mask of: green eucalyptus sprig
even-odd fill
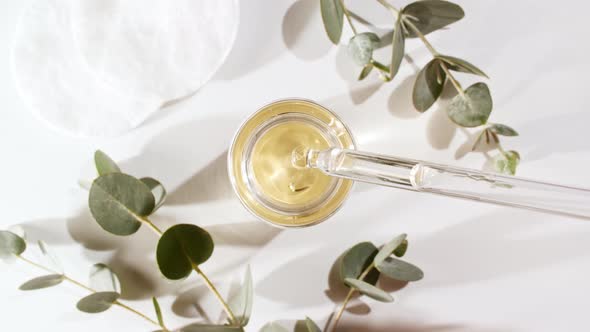
[[[347,295],[333,319],[325,331],[335,331],[342,316],[348,304],[357,293],[381,302],[393,302],[393,298],[389,292],[378,287],[379,280],[382,276],[391,279],[406,282],[412,282],[420,280],[425,276],[422,270],[414,265],[399,259],[404,256],[408,248],[408,241],[405,233],[394,237],[390,242],[378,248],[372,242],[362,242],[355,245],[343,253],[337,261],[336,265],[340,281],[343,285],[349,288]],[[308,317],[306,319],[296,322],[295,332],[322,332],[315,322]],[[285,328],[275,321],[264,326],[261,332],[288,332]]]
[[[433,57],[418,73],[413,90],[412,100],[417,111],[424,112],[431,108],[441,95],[446,82],[450,82],[457,92],[446,108],[447,115],[456,125],[466,128],[482,128],[472,150],[476,150],[484,141],[488,144],[495,144],[499,153],[494,159],[494,165],[497,171],[508,174],[515,174],[516,168],[520,160],[520,155],[515,151],[505,151],[502,147],[498,136],[518,136],[515,130],[505,125],[487,123],[494,105],[487,83],[478,82],[464,89],[452,73],[458,72],[476,75],[487,79],[488,77],[483,71],[469,62],[459,58],[439,53],[425,36],[458,21],[464,17],[464,11],[459,5],[443,0],[423,0],[414,2],[401,9],[395,7],[385,0],[375,0],[394,15],[394,26],[392,32],[381,38],[373,32],[359,32],[353,21],[354,18],[360,18],[346,7],[343,0],[321,0],[320,4],[323,23],[329,39],[336,45],[340,42],[345,18],[353,34],[348,44],[348,52],[354,62],[363,67],[358,78],[363,81],[375,68],[385,82],[393,80],[399,71],[405,52],[405,39],[410,38],[419,38]],[[382,45],[390,44],[392,49],[389,67],[373,58],[373,51]]]
[[[186,278],[194,271],[200,276],[219,302],[227,315],[228,325],[208,325],[194,324],[184,328],[183,331],[188,332],[207,328],[207,331],[218,332],[233,330],[240,331],[247,325],[251,314],[253,297],[251,270],[247,269],[243,287],[237,297],[228,302],[222,296],[208,276],[204,273],[201,267],[212,255],[214,248],[213,238],[204,228],[191,224],[177,224],[169,228],[164,232],[148,218],[166,201],[166,190],[158,180],[151,178],[136,178],[122,172],[119,166],[107,155],[100,150],[95,153],[95,165],[99,175],[93,182],[89,192],[89,207],[92,215],[98,224],[107,232],[121,236],[127,236],[135,233],[145,223],[159,238],[156,250],[156,258],[159,269],[163,276],[170,280],[180,280]]]
[[[169,331],[163,321],[157,300],[154,296],[153,301],[157,317],[157,321],[120,301],[121,287],[117,276],[106,264],[95,264],[91,269],[89,275],[89,284],[87,285],[65,274],[61,265],[54,254],[50,250],[46,243],[38,240],[38,246],[43,256],[51,263],[52,268],[23,256],[28,247],[24,235],[9,231],[0,231],[0,260],[5,260],[16,258],[41,270],[48,274],[32,279],[22,284],[19,289],[23,291],[37,290],[56,286],[65,281],[91,293],[78,301],[76,307],[81,311],[88,313],[96,313],[103,312],[114,306],[118,306],[158,327],[162,331]]]
[[[152,178],[137,178],[123,173],[118,165],[102,151],[95,151],[95,163],[98,175],[89,189],[89,207],[94,218],[103,229],[112,234],[123,236],[134,234],[144,223],[159,236],[156,252],[157,264],[164,277],[173,280],[186,278],[194,271],[201,276],[227,313],[228,323],[221,325],[196,323],[180,328],[180,332],[243,332],[252,314],[253,284],[251,270],[247,268],[239,293],[226,302],[200,266],[211,257],[214,247],[213,240],[206,230],[191,224],[177,224],[163,232],[148,218],[165,202],[166,190],[160,182]],[[118,306],[158,327],[159,332],[170,332],[164,322],[161,308],[156,297],[152,298],[156,320],[120,301],[121,286],[117,276],[106,264],[96,264],[91,268],[88,286],[64,274],[60,263],[44,242],[39,241],[38,246],[45,259],[53,267],[48,267],[22,256],[27,247],[23,231],[0,231],[0,260],[15,257],[50,274],[30,280],[20,286],[20,290],[33,290],[56,286],[65,280],[91,293],[77,302],[77,309],[87,313],[99,313]],[[334,332],[347,305],[356,293],[384,302],[394,301],[390,294],[376,285],[381,276],[402,281],[417,281],[423,277],[422,271],[413,265],[391,256],[403,257],[408,247],[407,235],[401,234],[380,248],[369,242],[362,242],[347,250],[336,262],[341,283],[350,289],[331,326]],[[296,323],[295,332],[322,332],[317,324],[307,317]],[[262,327],[261,332],[287,332],[283,325],[273,322]]]

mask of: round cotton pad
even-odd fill
[[[224,61],[230,50],[236,34],[239,13],[237,0],[77,0],[73,8],[73,29],[74,37],[82,53],[90,66],[100,79],[117,88],[130,89],[132,93],[154,95],[160,98],[163,102],[185,96],[195,91],[211,78]]]
[[[134,1],[126,0],[114,1],[92,0],[40,0],[35,2],[24,12],[18,25],[13,52],[13,62],[15,81],[24,100],[36,115],[53,127],[75,136],[113,136],[127,131],[137,126],[166,101],[196,90],[210,78],[228,53],[237,29],[237,4],[235,0],[221,1],[231,3],[226,9],[236,15],[228,24],[233,32],[225,44],[226,49],[222,52],[215,46],[215,52],[220,52],[213,63],[209,54],[204,60],[183,62],[174,60],[198,54],[192,51],[194,45],[171,30],[159,31],[159,38],[168,38],[177,42],[150,49],[154,53],[167,54],[168,56],[139,57],[129,49],[101,43],[99,39],[93,39],[96,44],[86,41],[80,45],[82,31],[87,31],[93,18],[89,11],[84,14],[82,4],[97,7],[96,15],[103,17],[105,10],[116,8],[119,3],[125,3],[126,9],[132,1],[138,8],[165,1]],[[138,71],[127,70],[116,73],[120,68],[110,68],[116,72],[109,72],[109,66],[97,66],[92,57],[86,57],[91,52],[100,53],[126,60],[128,65],[138,68],[162,68],[162,62],[148,62],[157,59],[162,60],[169,70],[147,71],[154,76],[144,75]],[[145,16],[136,25],[128,24],[125,29],[117,28],[120,34],[128,29],[129,42],[135,45],[150,43],[142,31],[141,24],[150,25]],[[208,30],[200,35],[204,37],[199,48],[211,40],[216,40],[217,31]],[[115,28],[106,21],[102,27],[95,25],[97,35]],[[180,85],[175,80],[179,77],[190,77],[189,73],[193,74],[193,81],[184,80]],[[205,17],[217,14],[210,12],[203,12],[191,16],[198,21],[197,15]],[[157,88],[150,91],[144,84],[143,80],[150,80],[148,86]],[[187,63],[199,64],[199,67],[182,67]],[[130,38],[135,34],[144,36],[134,41]],[[188,11],[187,6],[179,6],[178,11]],[[128,10],[125,15],[138,17]],[[169,16],[170,22],[175,21],[175,16]],[[103,11],[98,11],[101,4],[105,6]],[[173,15],[161,12],[161,16]]]

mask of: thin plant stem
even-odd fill
[[[152,222],[146,217],[141,219],[143,220],[142,221],[150,227],[154,232],[160,236],[164,233]]]
[[[409,18],[402,16],[403,21],[405,26],[411,29],[419,38],[421,40],[432,55],[432,56],[436,58],[440,55],[438,52],[425,36],[415,25]],[[445,63],[441,60],[441,67],[459,94],[463,97],[465,97],[464,91],[459,83],[452,74]],[[390,4],[385,0],[376,0],[382,5],[396,14],[396,16],[401,11]]]
[[[227,314],[232,324],[238,324],[235,316],[227,304],[214,285],[211,281],[206,275],[197,265],[193,265],[193,269],[202,277],[205,282],[207,286],[214,294],[216,298],[217,298]],[[146,224],[160,237],[162,236],[163,232],[152,222],[147,218],[142,218],[142,221]]]
[[[347,305],[356,291],[356,289],[352,288],[351,288],[348,293],[341,306],[334,319],[334,321],[332,325],[331,331],[334,332],[345,310]],[[371,270],[375,267],[374,263],[371,263],[360,275],[357,279],[363,281]]]
[[[28,259],[20,255],[15,256],[25,262],[49,273],[62,275],[63,279],[83,289],[92,293],[96,293],[97,291],[70,277],[62,273],[60,273],[31,260]],[[118,306],[140,317],[157,326],[161,327],[165,331],[170,331],[164,326],[159,324],[159,323],[133,308],[126,305],[117,300],[113,304]]]
[[[238,324],[237,320],[234,314],[229,306],[225,301],[217,289],[211,281],[206,275],[198,266],[199,265],[193,265],[193,269],[202,277],[205,282],[207,286],[214,294],[222,305],[224,309],[227,314],[229,319],[232,324]]]
[[[343,0],[339,0],[342,8],[343,8],[343,12],[354,35],[357,35],[357,31],[352,21],[351,15],[346,6],[345,7],[344,2]]]

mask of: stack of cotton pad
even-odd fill
[[[195,91],[210,79],[228,55],[236,35],[239,13],[237,0],[38,0],[24,12],[18,27],[13,52],[13,61],[15,80],[23,99],[33,112],[53,127],[77,136],[113,136],[127,131],[137,126],[167,101],[183,97]]]

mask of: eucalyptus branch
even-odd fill
[[[490,133],[497,145],[499,153],[494,159],[495,169],[503,173],[514,174],[521,157],[516,151],[504,151],[499,143],[498,135],[507,136],[518,136],[515,130],[505,125],[489,126],[488,121],[493,108],[492,96],[486,83],[478,82],[464,89],[452,72],[463,72],[488,78],[484,72],[472,64],[462,59],[439,53],[425,35],[458,21],[464,17],[464,12],[461,7],[451,2],[443,0],[415,1],[402,8],[395,7],[386,0],[375,0],[395,17],[395,25],[392,32],[380,37],[373,32],[358,32],[350,17],[357,17],[344,4],[342,0],[321,0],[322,19],[330,40],[337,45],[340,41],[344,16],[354,33],[348,44],[348,51],[354,62],[363,67],[357,80],[364,80],[375,67],[384,81],[392,81],[399,71],[405,52],[405,38],[419,38],[433,57],[417,74],[412,94],[413,104],[417,111],[424,112],[431,108],[441,95],[448,79],[458,93],[445,108],[449,119],[459,126],[466,128],[483,128],[480,137],[484,137],[489,144]],[[386,66],[372,58],[374,50],[383,46],[382,39],[387,36],[386,44],[392,44],[391,66]],[[482,141],[478,139],[472,148],[473,152]],[[362,23],[369,27],[375,27],[363,18]]]
[[[235,315],[229,306],[223,298],[217,289],[211,281],[201,269],[196,265],[192,265],[195,272],[201,276],[210,290],[215,296],[222,305],[228,317],[231,324],[239,325]]]
[[[119,166],[103,152],[97,151],[95,155],[95,162],[99,177],[94,181],[89,193],[89,206],[93,216],[99,225],[108,232],[119,235],[130,235],[134,233],[145,223],[159,238],[156,250],[156,256],[159,269],[166,278],[173,280],[178,280],[186,278],[194,271],[202,278],[207,286],[215,296],[227,314],[231,326],[241,326],[241,320],[247,320],[241,317],[239,321],[227,302],[223,298],[208,276],[200,269],[199,265],[207,261],[212,254],[214,246],[213,239],[205,229],[192,224],[177,224],[163,231],[148,218],[162,205],[166,197],[166,191],[163,186],[158,180],[151,178],[144,178],[138,179],[122,172]],[[111,209],[112,204],[119,205],[120,209]]]
[[[336,330],[338,324],[345,310],[347,305],[350,301],[352,297],[357,290],[354,288],[350,288],[350,289],[341,306],[334,319],[331,330],[332,332]],[[375,267],[374,263],[371,263],[361,274],[358,278],[359,280],[364,281],[365,278],[371,270]]]
[[[344,0],[336,0],[339,1],[341,6],[343,10],[344,16],[345,16],[350,27],[354,35],[357,35],[357,30],[353,23],[350,12],[344,4]]]
[[[60,273],[27,258],[20,255],[15,256],[22,261],[27,263],[48,273],[61,275],[64,280],[69,282],[89,292],[93,293],[97,293],[97,291],[74,279],[70,277],[63,273]],[[163,329],[163,331],[169,331],[163,324],[161,325],[156,321],[150,318],[146,315],[135,309],[123,303],[117,300],[112,303],[138,316],[152,324],[157,326]]]

